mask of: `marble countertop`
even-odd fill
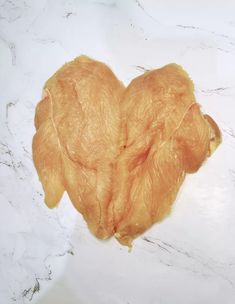
[[[227,0],[222,1],[118,0],[77,1],[29,0],[0,0],[0,100],[1,104],[0,149],[0,303],[77,304],[176,304],[231,304],[235,303],[235,109],[235,2]],[[115,241],[101,242],[90,234],[82,218],[73,208],[66,194],[57,210],[48,210],[44,204],[42,188],[32,161],[31,143],[34,132],[34,111],[45,81],[63,64],[82,53],[107,63],[126,84],[145,69],[156,68],[171,62],[181,64],[189,73],[195,84],[195,94],[204,111],[212,116],[218,123],[222,131],[223,143],[213,155],[196,174],[188,176],[179,194],[171,215],[161,223],[156,225],[136,240],[131,253]]]

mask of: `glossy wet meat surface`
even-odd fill
[[[180,66],[173,64],[146,73],[136,78],[125,88],[108,67],[83,55],[65,65],[45,83],[43,99],[37,105],[35,119],[36,133],[33,140],[33,159],[45,192],[45,203],[51,208],[58,204],[65,190],[77,210],[82,213],[91,231],[99,238],[105,239],[114,235],[122,244],[130,246],[133,239],[169,213],[178,191],[187,173],[192,173],[198,170],[207,157],[211,155],[221,141],[220,132],[216,124],[210,116],[202,114],[193,94],[193,85],[187,74]]]

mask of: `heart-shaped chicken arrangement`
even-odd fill
[[[43,99],[37,105],[35,119],[36,133],[33,139],[33,159],[45,193],[45,201],[48,207],[53,208],[58,204],[64,192],[67,192],[74,206],[83,216],[93,234],[102,239],[106,239],[114,235],[121,244],[131,246],[132,240],[142,233],[156,222],[164,218],[169,212],[186,174],[196,172],[203,162],[215,149],[221,141],[220,130],[210,116],[202,114],[193,94],[193,84],[184,70],[176,64],[170,64],[160,69],[149,71],[131,81],[126,89],[106,65],[85,56],[80,56],[57,71],[45,84]]]

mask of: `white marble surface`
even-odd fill
[[[0,100],[1,104],[0,149],[0,303],[81,304],[179,304],[235,304],[235,107],[235,1],[177,1],[163,0],[115,1],[99,0],[95,1],[9,0],[0,0]],[[109,64],[120,79],[127,83],[142,72],[142,68],[155,68],[171,62],[179,63],[188,71],[195,83],[195,93],[204,111],[210,114],[218,122],[223,134],[223,143],[216,152],[203,166],[197,174],[188,176],[179,194],[171,216],[136,240],[131,254],[115,241],[101,242],[90,235],[81,217],[73,208],[65,194],[58,209],[48,210],[43,203],[43,192],[31,159],[31,142],[34,131],[33,121],[35,106],[39,100],[44,82],[65,62],[81,54],[86,54]]]

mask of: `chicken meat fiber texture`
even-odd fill
[[[121,244],[131,247],[132,241],[155,223],[163,219],[169,212],[186,174],[196,172],[208,156],[212,154],[221,141],[219,128],[210,116],[202,114],[193,94],[194,87],[186,72],[178,64],[169,64],[162,68],[149,71],[131,81],[126,89],[106,64],[91,59],[85,56],[80,56],[60,69],[46,82],[43,92],[43,96],[36,109],[35,120],[36,133],[33,139],[33,159],[45,193],[45,201],[49,209],[57,206],[66,190],[73,205],[83,216],[91,232],[100,239],[107,239],[114,235]]]

